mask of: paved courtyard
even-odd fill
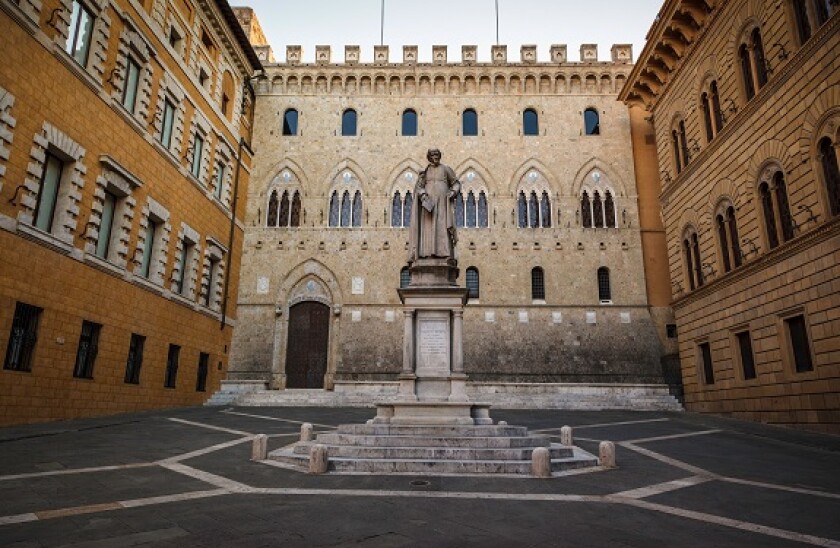
[[[493,411],[494,418],[554,436],[564,424],[575,426],[576,444],[596,454],[599,440],[615,441],[619,468],[568,475],[551,479],[394,476],[312,476],[249,460],[252,435],[268,433],[270,450],[293,442],[302,422],[312,422],[320,431],[347,422],[363,422],[375,413],[366,409],[248,408],[193,408],[0,429],[0,547],[74,546],[474,546],[780,546],[804,543],[840,547],[840,438],[684,413],[533,411]]]

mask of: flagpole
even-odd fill
[[[381,0],[381,20],[380,45],[384,45],[384,18],[385,4],[385,0]]]
[[[498,0],[495,0],[496,25],[496,45],[500,44],[499,43],[499,17]]]

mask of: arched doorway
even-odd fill
[[[316,389],[324,387],[324,378],[327,370],[330,316],[330,306],[314,301],[304,301],[289,307],[289,317],[286,362],[286,388],[305,388]]]

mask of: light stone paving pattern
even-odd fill
[[[728,483],[784,492],[833,501],[840,500],[840,493],[721,475],[641,446],[645,443],[691,439],[701,440],[726,433],[721,429],[703,429],[669,435],[653,436],[617,441],[616,446],[685,472],[685,477],[599,495],[566,493],[545,493],[395,490],[391,488],[338,489],[334,488],[268,487],[254,485],[202,469],[184,462],[199,456],[208,455],[230,448],[250,444],[259,432],[225,427],[209,422],[170,417],[168,421],[199,430],[229,433],[237,438],[150,462],[5,475],[0,477],[0,489],[7,481],[33,481],[52,476],[82,475],[90,479],[107,472],[140,468],[149,469],[164,469],[204,483],[207,488],[165,495],[109,501],[0,516],[0,544],[5,535],[4,529],[28,522],[43,522],[46,528],[52,520],[74,516],[119,512],[131,508],[148,507],[236,495],[280,497],[287,501],[302,496],[375,498],[402,500],[407,498],[566,503],[638,508],[648,512],[672,515],[702,523],[751,533],[759,544],[770,542],[774,539],[824,546],[840,547],[840,539],[826,537],[661,503],[650,498],[711,483]],[[610,428],[675,426],[671,418],[650,419],[573,425],[578,430],[590,429],[595,432]],[[252,428],[256,422],[300,424],[298,420],[258,413],[242,413],[231,409],[219,412],[218,417],[248,417]],[[288,443],[298,432],[270,435],[270,443]],[[557,476],[552,479],[523,479],[524,482],[558,482],[560,491],[568,478]],[[608,486],[611,482],[610,471],[599,469],[598,479]],[[558,439],[561,425],[538,430]],[[316,424],[317,429],[334,428],[334,425]],[[243,461],[248,459],[243,451]]]

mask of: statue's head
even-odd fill
[[[442,154],[439,149],[435,148],[430,148],[427,153],[427,160],[434,164],[439,163],[442,157]]]

